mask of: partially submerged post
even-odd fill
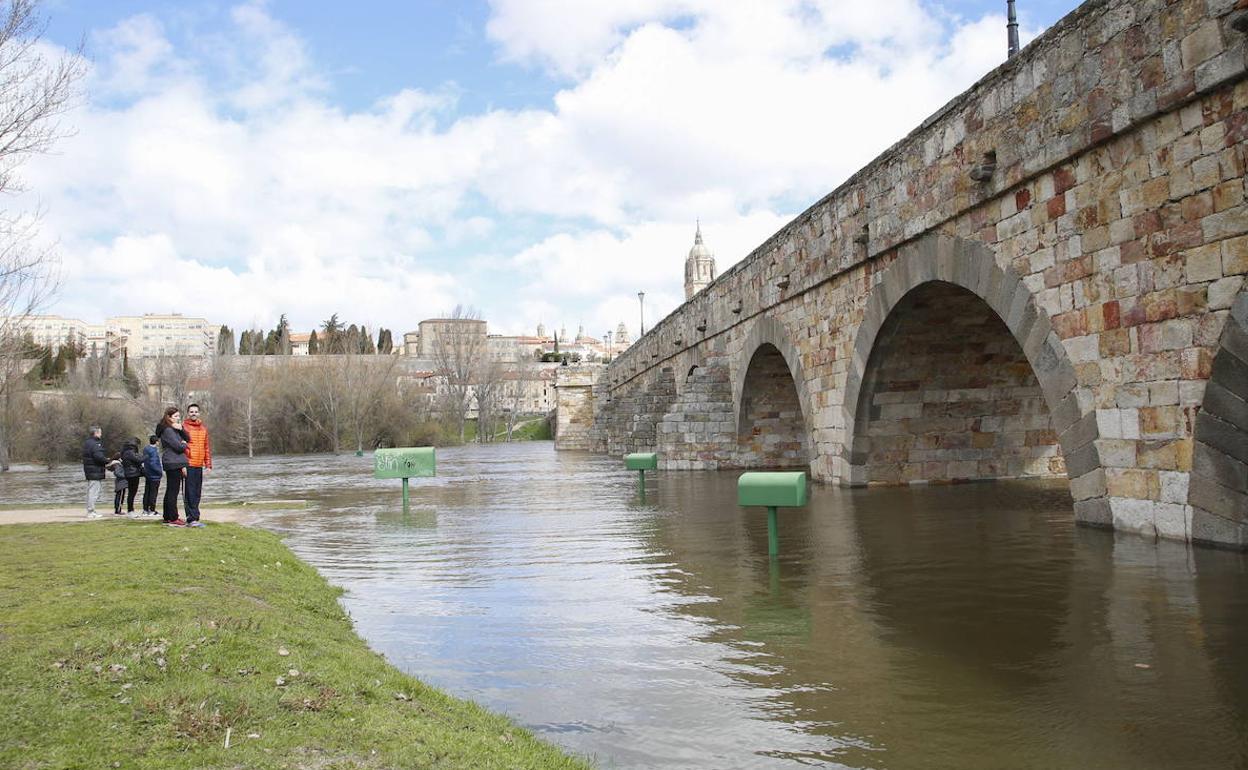
[[[768,510],[768,553],[772,558],[778,555],[777,507],[799,507],[807,504],[807,487],[806,474],[802,472],[747,472],[740,476],[738,482],[738,503],[742,506],[765,506]]]
[[[645,470],[657,470],[658,461],[656,453],[633,453],[625,456],[625,462],[627,470],[637,470],[639,473],[639,490],[644,501],[645,494]]]
[[[432,477],[436,475],[436,466],[435,449],[431,447],[379,449],[374,452],[375,478],[379,479],[394,478],[402,478],[402,491],[403,513],[407,514],[409,510],[409,477]]]

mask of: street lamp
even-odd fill
[[[1012,57],[1018,53],[1019,49],[1018,25],[1015,6],[1015,0],[1007,0],[1007,17],[1008,57]]]
[[[645,294],[644,291],[639,291],[637,297],[638,295],[640,306],[640,336],[644,336],[645,332],[644,317],[644,298]]]

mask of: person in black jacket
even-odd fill
[[[135,437],[127,440],[123,445],[120,455],[120,459],[127,484],[127,514],[134,519],[134,502],[143,473],[142,467],[143,459],[139,452],[139,439]]]
[[[161,461],[166,477],[166,485],[163,504],[163,519],[167,525],[182,527],[187,523],[179,516],[177,502],[187,465],[186,452],[189,435],[183,428],[180,410],[176,407],[170,407],[165,410],[165,415],[157,425],[157,432],[161,447]]]
[[[89,436],[83,444],[82,455],[84,474],[87,481],[87,519],[99,519],[102,515],[96,512],[95,507],[100,494],[101,486],[106,474],[105,470],[108,460],[103,448],[101,427],[91,426]]]

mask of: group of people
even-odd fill
[[[156,502],[162,480],[166,483],[161,514],[165,525],[179,527],[203,527],[200,512],[204,474],[212,468],[211,438],[201,419],[201,407],[191,403],[186,409],[185,422],[178,407],[168,407],[140,454],[138,437],[126,440],[118,453],[105,454],[101,427],[92,425],[82,451],[84,472],[87,482],[87,519],[103,518],[95,509],[103,483],[110,471],[114,477],[114,515],[135,518],[157,515]],[[134,503],[141,479],[145,482],[141,513],[135,513]],[[184,498],[185,519],[178,512],[178,498],[181,493]]]

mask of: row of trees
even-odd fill
[[[335,313],[316,330],[312,332],[308,341],[308,351],[309,355],[328,354],[360,354],[365,355],[394,353],[393,331],[380,327],[375,342],[367,326],[351,324],[344,327]],[[234,329],[222,325],[218,335],[217,355],[290,355],[292,351],[291,331],[286,315],[282,314],[276,327],[267,331],[256,329],[242,331],[236,342]]]

